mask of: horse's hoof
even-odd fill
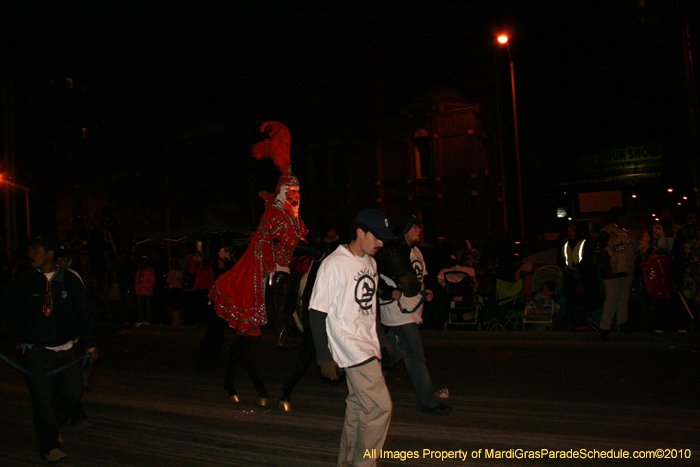
[[[278,403],[279,408],[285,412],[290,412],[291,410],[291,402],[289,401],[280,400]]]
[[[258,404],[262,407],[266,407],[268,404],[268,399],[269,398],[265,397],[258,396],[257,401]]]
[[[240,401],[241,400],[239,395],[237,394],[232,394],[234,395],[230,395],[229,398],[230,402],[235,403],[239,403]]]

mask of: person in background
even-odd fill
[[[137,306],[138,320],[135,325],[137,327],[144,325],[149,325],[153,317],[153,304],[152,302],[153,290],[156,280],[154,269],[148,263],[148,257],[143,256],[139,262],[139,268],[136,274],[134,289],[137,296]]]
[[[166,283],[168,287],[168,307],[172,317],[172,325],[180,325],[182,321],[183,272],[181,268],[178,260],[172,260],[170,264],[170,269],[166,277]]]
[[[600,263],[605,286],[605,298],[600,326],[601,341],[608,341],[614,318],[619,331],[631,332],[628,322],[628,304],[635,268],[636,255],[639,251],[637,239],[629,232],[624,223],[628,211],[621,207],[613,207],[608,214],[609,224],[601,230],[605,251]]]
[[[690,333],[690,348],[692,352],[699,352],[695,335],[695,318],[700,311],[700,207],[694,206],[686,213],[686,223],[679,232],[675,241],[673,254],[675,267],[674,274],[674,283],[678,284],[686,314],[688,326]]]
[[[674,213],[668,208],[663,208],[659,214],[659,220],[644,231],[640,244],[640,250],[648,257],[655,255],[661,255],[673,259],[672,254],[676,237],[682,227],[674,222]],[[685,331],[679,315],[679,307],[674,306],[678,299],[677,295],[669,298],[659,297],[654,297],[654,329],[658,334],[672,329]],[[672,276],[673,272],[673,265],[671,269],[665,272]]]
[[[197,323],[202,324],[207,322],[209,318],[209,312],[213,311],[208,305],[209,299],[208,294],[215,281],[215,274],[211,259],[207,258],[202,260],[201,264],[202,266],[198,271],[196,275],[194,284],[196,297],[196,309]]]

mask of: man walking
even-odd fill
[[[43,236],[32,240],[29,247],[29,256],[32,269],[16,277],[5,291],[0,309],[0,323],[3,327],[14,327],[18,341],[22,346],[21,366],[30,373],[24,376],[31,397],[34,427],[42,458],[49,462],[59,462],[67,456],[61,451],[60,427],[69,419],[72,410],[82,394],[82,378],[73,346],[78,338],[82,340],[91,361],[98,359],[96,325],[94,311],[86,290],[78,277],[61,265],[57,265],[55,255],[59,245],[55,239]],[[52,375],[47,374],[64,367],[66,368]]]
[[[383,242],[396,239],[389,229],[385,215],[377,209],[367,209],[357,215],[355,225],[355,231],[350,244],[339,246],[320,266],[310,302],[310,320],[319,364],[323,375],[334,380],[338,379],[338,368],[344,368],[348,390],[344,424],[341,439],[338,461],[339,467],[371,467],[377,465],[377,458],[386,438],[391,417],[392,404],[379,361],[381,356],[376,327],[377,305],[376,301],[377,279],[376,263],[372,256],[382,247]]]
[[[422,222],[410,213],[397,218],[393,231],[398,239],[385,245],[376,256],[380,277],[379,288],[381,304],[381,323],[388,327],[387,337],[399,360],[403,359],[410,379],[417,396],[419,408],[422,412],[437,415],[448,415],[451,411],[451,407],[436,398],[431,378],[426,365],[422,342],[418,325],[422,323],[423,302],[432,300],[432,291],[426,290],[424,282],[427,275],[424,259],[417,245],[420,240]],[[400,287],[390,278],[399,276],[395,273],[396,262],[391,258],[399,258],[410,261],[411,266],[415,272],[420,289],[407,293],[401,292]],[[420,290],[425,292],[415,294]]]

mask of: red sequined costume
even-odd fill
[[[288,215],[281,209],[273,205],[266,210],[246,252],[231,270],[219,277],[210,292],[217,314],[240,334],[260,335],[260,327],[268,323],[264,301],[265,281],[270,273],[275,271],[276,265],[288,266],[298,242],[308,231],[302,220]]]
[[[277,266],[288,267],[299,240],[304,238],[308,231],[300,217],[291,215],[285,212],[284,201],[275,203],[274,194],[260,193],[266,201],[266,210],[246,252],[231,270],[220,276],[211,289],[210,293],[217,315],[223,319],[240,334],[255,336],[260,335],[260,327],[268,322],[264,299],[265,283],[269,275],[275,271]],[[299,182],[292,173],[289,161],[289,133],[286,127],[278,122],[265,122],[261,127],[271,138],[255,146],[253,152],[256,157],[271,157],[281,170],[286,169],[278,183],[278,194],[281,187],[293,185],[298,186]]]

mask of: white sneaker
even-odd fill
[[[49,453],[44,455],[45,460],[50,463],[54,463],[59,462],[64,459],[67,458],[67,455],[57,448],[53,449]]]
[[[139,327],[143,325],[145,323],[140,322],[136,322],[135,325],[135,327]]]
[[[436,392],[435,394],[436,398],[441,399],[448,399],[449,397],[449,392],[448,388],[442,388],[442,389]]]

